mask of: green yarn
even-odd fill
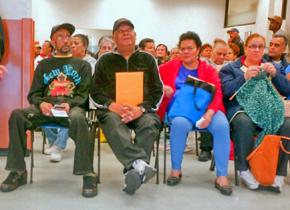
[[[266,72],[261,72],[258,76],[247,81],[242,87],[237,94],[237,100],[244,110],[256,125],[262,129],[257,138],[255,142],[256,147],[260,144],[263,138],[267,134],[275,134],[280,128],[284,121],[284,106],[279,95],[273,86],[271,82],[267,77]]]

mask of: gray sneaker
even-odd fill
[[[247,187],[248,189],[253,190],[257,190],[259,187],[259,181],[258,183],[252,174],[249,170],[245,170],[247,171],[241,171],[240,173],[240,177],[242,181]]]
[[[123,191],[131,195],[135,193],[137,189],[141,186],[141,178],[139,174],[135,169],[132,169],[126,173],[125,176],[125,189],[124,187]]]
[[[150,166],[151,165],[146,165],[145,168],[144,172],[141,176],[142,180],[142,183],[146,183],[152,178],[153,178],[156,173],[156,169]]]

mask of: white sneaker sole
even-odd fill
[[[254,191],[259,189],[259,184],[255,185],[251,185],[246,182],[246,181],[241,178],[241,182],[250,190],[253,190]]]

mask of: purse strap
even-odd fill
[[[195,99],[197,90],[197,87],[196,86],[192,87],[194,88],[193,94],[194,98],[194,107],[199,111],[201,111],[201,108],[198,107]]]
[[[280,142],[280,147],[284,153],[285,151],[286,154],[290,154],[290,151],[287,151],[282,142],[281,140]],[[290,138],[285,136],[281,136],[281,139],[289,140],[290,142]]]

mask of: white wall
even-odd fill
[[[35,37],[42,42],[48,38],[52,26],[64,22],[72,22],[79,30],[90,30],[88,31],[105,30],[110,31],[115,20],[120,17],[126,17],[132,20],[136,27],[137,37],[138,41],[145,37],[151,37],[155,39],[157,44],[163,42],[171,48],[176,44],[179,35],[188,30],[193,30],[199,33],[204,42],[211,42],[216,36],[227,40],[227,28],[223,29],[224,18],[225,0],[121,0],[26,0],[0,0],[0,14],[3,18],[10,19],[33,18],[35,21]],[[260,0],[258,7],[256,24],[236,27],[240,30],[240,34],[243,40],[245,32],[258,32],[270,38],[271,34],[268,30],[268,17],[274,15],[280,15],[282,0]],[[290,15],[288,15],[284,21],[282,27],[290,37]],[[290,13],[290,3],[288,0],[287,13]]]
[[[249,32],[254,33],[256,32],[261,34],[265,36],[267,36],[268,28],[268,23],[269,9],[271,5],[271,0],[260,0],[258,4],[256,19],[256,24],[255,24],[240,26],[235,27],[239,29],[241,38],[244,40],[245,36],[245,33]],[[225,31],[228,30],[228,28],[226,28]],[[280,1],[282,0],[278,0],[276,1]]]
[[[48,38],[52,26],[66,21],[74,24],[77,28],[88,29],[94,29],[111,30],[115,20],[121,17],[127,17],[134,23],[138,41],[145,37],[149,37],[154,38],[157,44],[161,42],[167,44],[170,48],[175,46],[178,40],[179,35],[184,32],[190,30],[198,32],[204,42],[211,42],[215,37],[226,38],[227,36],[223,28],[225,4],[225,0],[133,0],[88,0],[84,1],[78,0],[32,0],[33,4],[33,15],[36,25],[36,39],[42,41]]]
[[[32,0],[0,0],[0,15],[2,18],[9,19],[14,19],[31,18],[32,14]]]

